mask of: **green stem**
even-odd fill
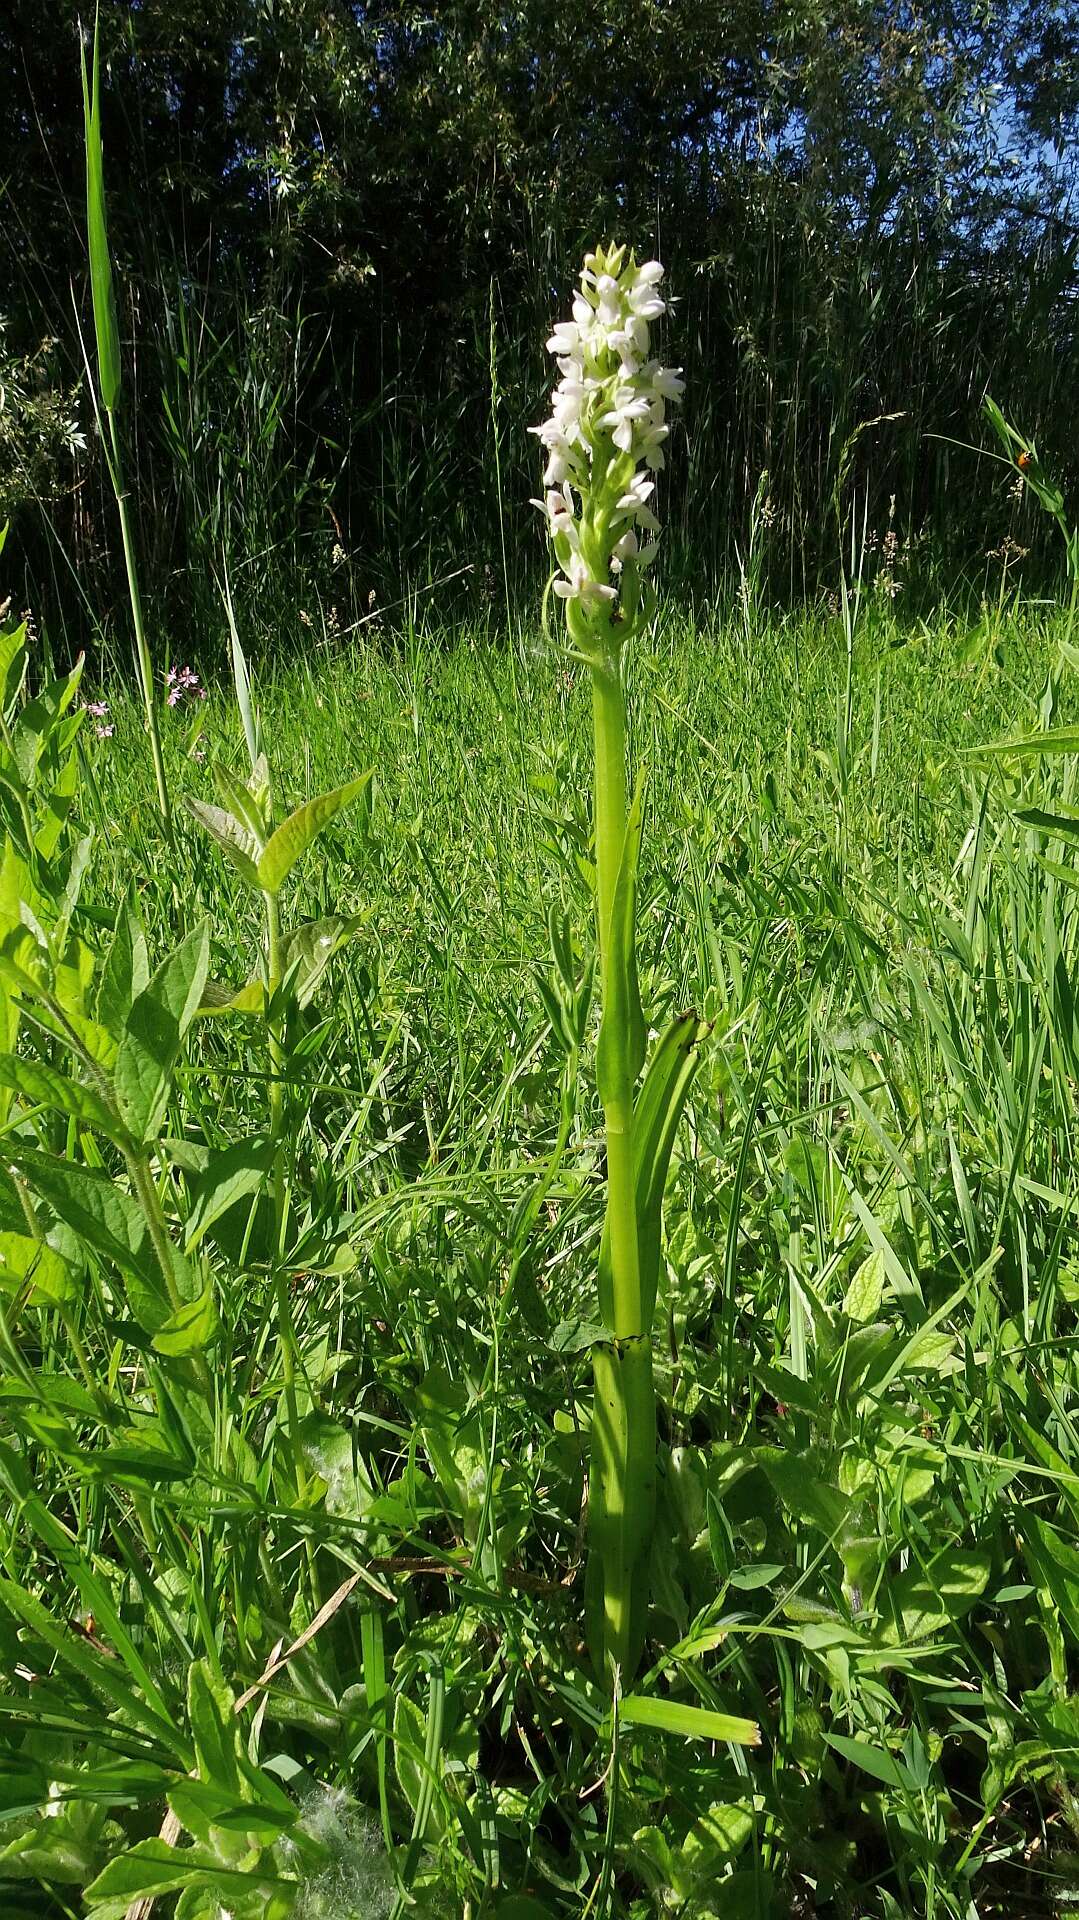
[[[111,411],[108,416],[111,442],[111,458],[108,463],[119,516],[136,648],[136,655],[161,816],[170,848],[173,843],[172,815],[163,757],[151,654],[145,628],[136,559],[115,416]]]
[[[593,668],[593,702],[595,745],[594,819],[601,986],[604,1008],[610,1003],[610,926],[627,821],[625,706],[617,660],[607,660]],[[619,1339],[644,1333],[640,1283],[633,1145],[633,1085],[627,1049],[622,1049],[617,1071],[604,1101],[608,1178],[607,1215],[610,1237],[614,1309],[612,1332]]]
[[[273,1182],[275,1233],[274,1239],[275,1257],[279,1260],[283,1250],[285,1215],[284,1106],[284,1047],[280,1016],[272,1007],[272,1002],[279,989],[283,973],[280,913],[276,895],[267,891],[264,895],[267,932],[267,1042],[269,1073],[269,1118],[271,1139],[273,1144]]]
[[[172,1312],[177,1313],[185,1304],[177,1286],[173,1267],[171,1241],[149,1165],[144,1155],[137,1151],[130,1151],[126,1156],[131,1179],[148,1228]]]
[[[650,1325],[645,1326],[641,1287],[633,1131],[634,1062],[632,1058],[629,1031],[613,1035],[602,1086],[607,1160],[606,1222],[611,1278],[610,1338],[593,1349],[595,1385],[590,1496],[592,1536],[590,1631],[600,1662],[611,1678],[616,1671],[628,1678],[639,1656],[647,1594],[647,1571],[654,1505],[656,1437]],[[627,826],[625,706],[618,655],[607,647],[592,664],[595,753],[594,818],[597,920],[603,1012],[623,998],[612,978],[613,955],[612,922]]]
[[[266,1023],[269,1076],[269,1120],[273,1157],[274,1250],[273,1257],[274,1289],[282,1356],[286,1413],[298,1490],[302,1494],[307,1483],[299,1449],[299,1417],[296,1390],[297,1350],[288,1291],[288,1278],[283,1263],[286,1216],[284,1114],[284,1042],[280,1014],[271,1005],[282,981],[283,951],[279,908],[276,893],[264,892],[267,938],[267,1018]]]
[[[177,1285],[172,1255],[173,1247],[160,1199],[146,1155],[135,1147],[125,1151],[125,1159],[134,1190],[146,1222],[172,1313],[177,1314],[186,1303]],[[212,1398],[212,1383],[208,1367],[202,1353],[191,1355],[191,1366],[199,1387],[208,1401]]]

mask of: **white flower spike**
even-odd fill
[[[680,369],[667,369],[650,356],[650,325],[667,310],[658,289],[664,271],[659,261],[638,262],[623,246],[587,254],[569,320],[557,323],[546,343],[561,376],[553,392],[551,417],[533,429],[546,451],[545,500],[534,502],[545,514],[559,570],[553,592],[565,602],[571,639],[586,656],[619,649],[634,624],[655,603],[644,574],[656,555],[660,525],[653,508],[654,474],[665,467],[663,444],[669,435],[666,406],[679,401],[685,388]]]

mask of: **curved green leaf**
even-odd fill
[[[295,863],[339,812],[357,798],[369,784],[372,775],[370,770],[341,787],[307,802],[279,826],[271,836],[258,861],[258,882],[266,892],[277,893]]]

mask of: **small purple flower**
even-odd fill
[[[109,704],[105,699],[83,703],[84,711],[93,718],[95,735],[99,739],[111,738],[115,732],[115,727],[113,723],[106,724],[106,718],[109,712]]]
[[[184,666],[170,668],[166,677],[168,688],[167,703],[170,708],[176,706],[186,697],[202,699],[206,697],[204,689],[200,686],[197,676],[191,666]]]

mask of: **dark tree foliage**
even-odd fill
[[[797,594],[829,580],[850,514],[895,526],[936,561],[973,573],[1000,527],[1002,496],[987,472],[948,443],[978,438],[977,407],[987,384],[1071,479],[1068,391],[1077,370],[1073,137],[1079,120],[1079,25],[1066,0],[800,0],[594,0],[412,6],[317,0],[104,0],[100,18],[106,85],[106,167],[133,385],[143,534],[161,595],[199,617],[213,565],[248,561],[247,589],[274,595],[284,566],[316,581],[334,550],[348,554],[352,598],[455,565],[502,566],[503,530],[511,575],[539,556],[521,506],[534,483],[533,445],[524,435],[546,378],[540,342],[584,244],[613,233],[663,254],[682,304],[675,324],[691,402],[668,505],[688,584],[712,582],[744,547],[753,501],[765,502],[773,590]],[[74,554],[84,587],[106,592],[114,558],[98,485],[73,312],[87,313],[75,0],[6,0],[0,23],[0,178],[5,246],[0,373],[10,396],[0,430],[6,477],[0,511],[18,510],[28,563]],[[55,598],[71,613],[75,589],[55,558]],[[501,502],[490,455],[498,436]]]

